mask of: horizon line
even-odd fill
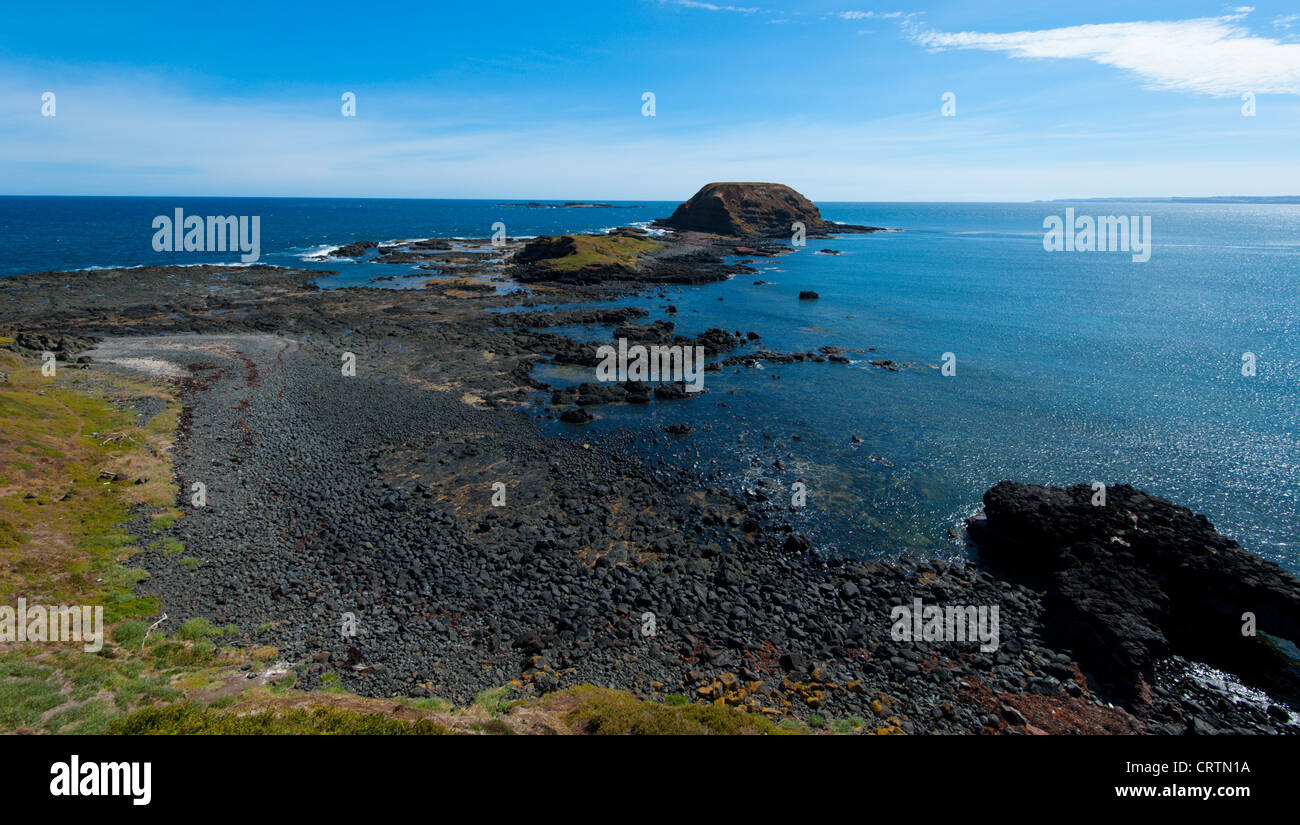
[[[526,206],[528,202],[543,203],[682,203],[672,199],[589,198],[522,196],[490,196],[468,197],[436,196],[280,195],[236,195],[230,194],[208,195],[158,194],[54,194],[0,193],[0,198],[100,198],[215,199],[373,200],[392,201],[399,200],[422,201],[508,201],[513,205]],[[1042,198],[1022,200],[959,199],[953,200],[823,200],[808,198],[815,203],[881,203],[916,204],[961,203],[979,204],[1002,203],[1007,204],[1123,201],[1136,202],[1194,202],[1213,201],[1236,202],[1300,200],[1300,194],[1268,195],[1225,195],[1172,196],[1168,195],[1119,195]]]

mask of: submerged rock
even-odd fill
[[[618,326],[614,333],[614,339],[625,338],[631,342],[651,344],[672,344],[675,326],[674,322],[661,320],[646,324],[640,324],[629,321]]]

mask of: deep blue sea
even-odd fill
[[[760,273],[717,284],[670,289],[636,301],[691,334],[712,326],[759,333],[770,350],[805,351],[832,344],[849,348],[852,364],[811,363],[709,373],[703,399],[638,407],[605,407],[585,430],[547,424],[580,437],[623,426],[645,434],[648,458],[674,453],[726,483],[752,487],[764,478],[786,490],[796,480],[808,485],[807,507],[795,515],[816,527],[820,546],[855,555],[961,552],[947,530],[978,509],[983,490],[1001,479],[1043,483],[1128,482],[1205,513],[1223,533],[1263,556],[1300,572],[1300,205],[1087,202],[1012,204],[822,203],[827,219],[896,228],[904,231],[818,240],[786,256],[754,259]],[[528,209],[491,201],[153,198],[10,198],[0,198],[1,274],[101,266],[235,261],[231,254],[153,253],[151,220],[180,206],[189,214],[261,215],[263,262],[340,271],[324,285],[358,284],[403,268],[373,264],[305,264],[305,253],[350,241],[488,235],[498,219],[512,236],[595,230],[667,216],[673,203],[621,203],[610,209]],[[1072,206],[1079,215],[1150,215],[1154,242],[1150,260],[1139,264],[1124,252],[1050,252],[1043,250],[1043,220]],[[543,368],[538,376],[556,383],[592,379],[581,370]],[[689,438],[666,437],[657,428],[682,421],[697,427]],[[879,357],[912,366],[890,373],[866,363]],[[956,376],[943,376],[938,368],[944,352],[956,355]],[[1255,354],[1256,375],[1242,376],[1243,353]],[[609,330],[567,330],[573,334],[608,338]],[[799,301],[799,290],[815,290],[820,300]]]

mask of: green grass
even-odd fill
[[[520,261],[531,263],[536,268],[555,273],[564,273],[582,270],[619,271],[631,272],[635,269],[640,256],[663,247],[664,243],[647,238],[618,234],[599,234],[593,235],[580,234],[537,239],[520,253]],[[556,256],[529,260],[533,253],[548,256]]]
[[[473,704],[493,715],[499,715],[508,709],[509,697],[511,690],[507,684],[482,691],[475,699]]]
[[[51,603],[103,604],[108,624],[156,611],[156,601],[137,598],[132,590],[145,573],[124,568],[123,561],[138,550],[132,537],[118,527],[132,515],[132,505],[167,508],[174,497],[166,448],[172,438],[181,405],[169,398],[167,409],[144,427],[138,426],[134,414],[109,399],[160,395],[156,383],[119,376],[103,376],[83,387],[80,375],[62,370],[56,378],[41,377],[38,362],[0,352],[0,370],[8,373],[11,381],[0,385],[0,463],[4,468],[6,494],[0,497],[0,571],[0,600],[11,600],[19,594]],[[131,478],[154,479],[137,485],[101,480],[100,471],[108,469]],[[39,547],[30,544],[40,534]]]
[[[222,688],[224,676],[241,662],[228,653],[220,660],[214,658],[215,649],[210,642],[179,642],[155,632],[141,650],[145,624],[134,619],[111,630],[113,641],[95,654],[76,649],[23,646],[0,655],[0,732],[32,731],[50,733],[104,733],[109,722],[142,706],[184,700],[186,690]]]
[[[503,720],[494,718],[481,722],[475,722],[470,724],[470,729],[480,733],[496,735],[514,735],[515,731]]]
[[[191,641],[195,641],[221,635],[222,631],[203,618],[192,618],[183,623],[177,633],[179,639]]]
[[[844,719],[837,719],[833,720],[829,723],[829,727],[834,733],[844,735],[851,734],[860,729],[866,729],[868,726],[867,720],[857,716]]]
[[[9,521],[0,517],[0,549],[7,549],[14,548],[29,540],[28,536],[22,532]]]
[[[191,702],[180,702],[168,706],[145,708],[110,723],[107,730],[111,734],[138,735],[210,734],[227,735],[268,734],[371,735],[438,735],[451,733],[446,728],[428,720],[406,722],[376,713],[372,714],[338,709],[294,710],[278,712],[270,711],[245,715],[227,714],[211,707],[203,708]]]
[[[218,651],[217,647],[206,639],[187,644],[159,636],[150,636],[144,650],[144,655],[151,666],[157,668],[183,668],[212,666],[214,657]]]
[[[181,514],[175,511],[167,511],[156,514],[152,519],[150,525],[150,530],[155,533],[164,531],[168,529],[179,519]]]
[[[164,555],[176,555],[184,552],[186,548],[184,543],[173,538],[167,537],[154,542],[150,544],[150,549],[159,551]]]
[[[46,727],[48,731],[68,734],[95,735],[104,733],[115,714],[114,707],[105,699],[92,699],[74,707],[63,709],[51,715],[46,721]]]
[[[766,718],[725,706],[703,705],[669,705],[638,699],[627,692],[611,690],[587,685],[563,691],[579,698],[579,704],[566,714],[566,721],[584,733],[600,735],[683,735],[759,733],[774,734],[785,732]]]
[[[43,713],[64,704],[65,698],[61,695],[62,683],[56,679],[36,675],[25,678],[11,678],[0,680],[0,728],[12,730],[22,727],[36,727]]]
[[[271,687],[271,693],[278,695],[284,695],[293,689],[297,680],[296,672],[290,671],[284,675],[276,678]]]
[[[22,660],[12,660],[10,661],[0,662],[0,679],[11,678],[43,678],[48,676],[53,672],[50,668],[41,666],[35,663]]]
[[[114,628],[111,634],[113,641],[121,645],[136,648],[142,644],[149,626],[144,620],[136,619],[120,623]]]

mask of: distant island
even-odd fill
[[[507,206],[546,209],[555,208],[616,208],[615,204],[600,202],[595,203],[581,202],[546,203],[530,201],[528,202],[507,202],[498,204],[502,206]],[[627,205],[619,208],[642,208],[642,205]]]
[[[1138,202],[1212,204],[1218,203],[1265,204],[1300,204],[1300,194],[1290,196],[1216,196],[1194,197],[1115,197],[1093,198],[1063,198],[1040,202],[1060,203],[1069,202]]]
[[[805,237],[828,237],[833,234],[876,232],[881,228],[834,223],[823,219],[818,208],[802,194],[781,183],[709,183],[675,209],[670,217],[653,220],[652,226],[671,231],[653,236],[640,227],[622,227],[609,232],[539,236],[528,241],[512,259],[510,273],[518,283],[548,283],[587,284],[632,280],[642,283],[703,283],[725,280],[737,274],[757,272],[744,261],[727,262],[728,256],[767,257],[794,251],[790,239],[796,223],[802,223]]]

